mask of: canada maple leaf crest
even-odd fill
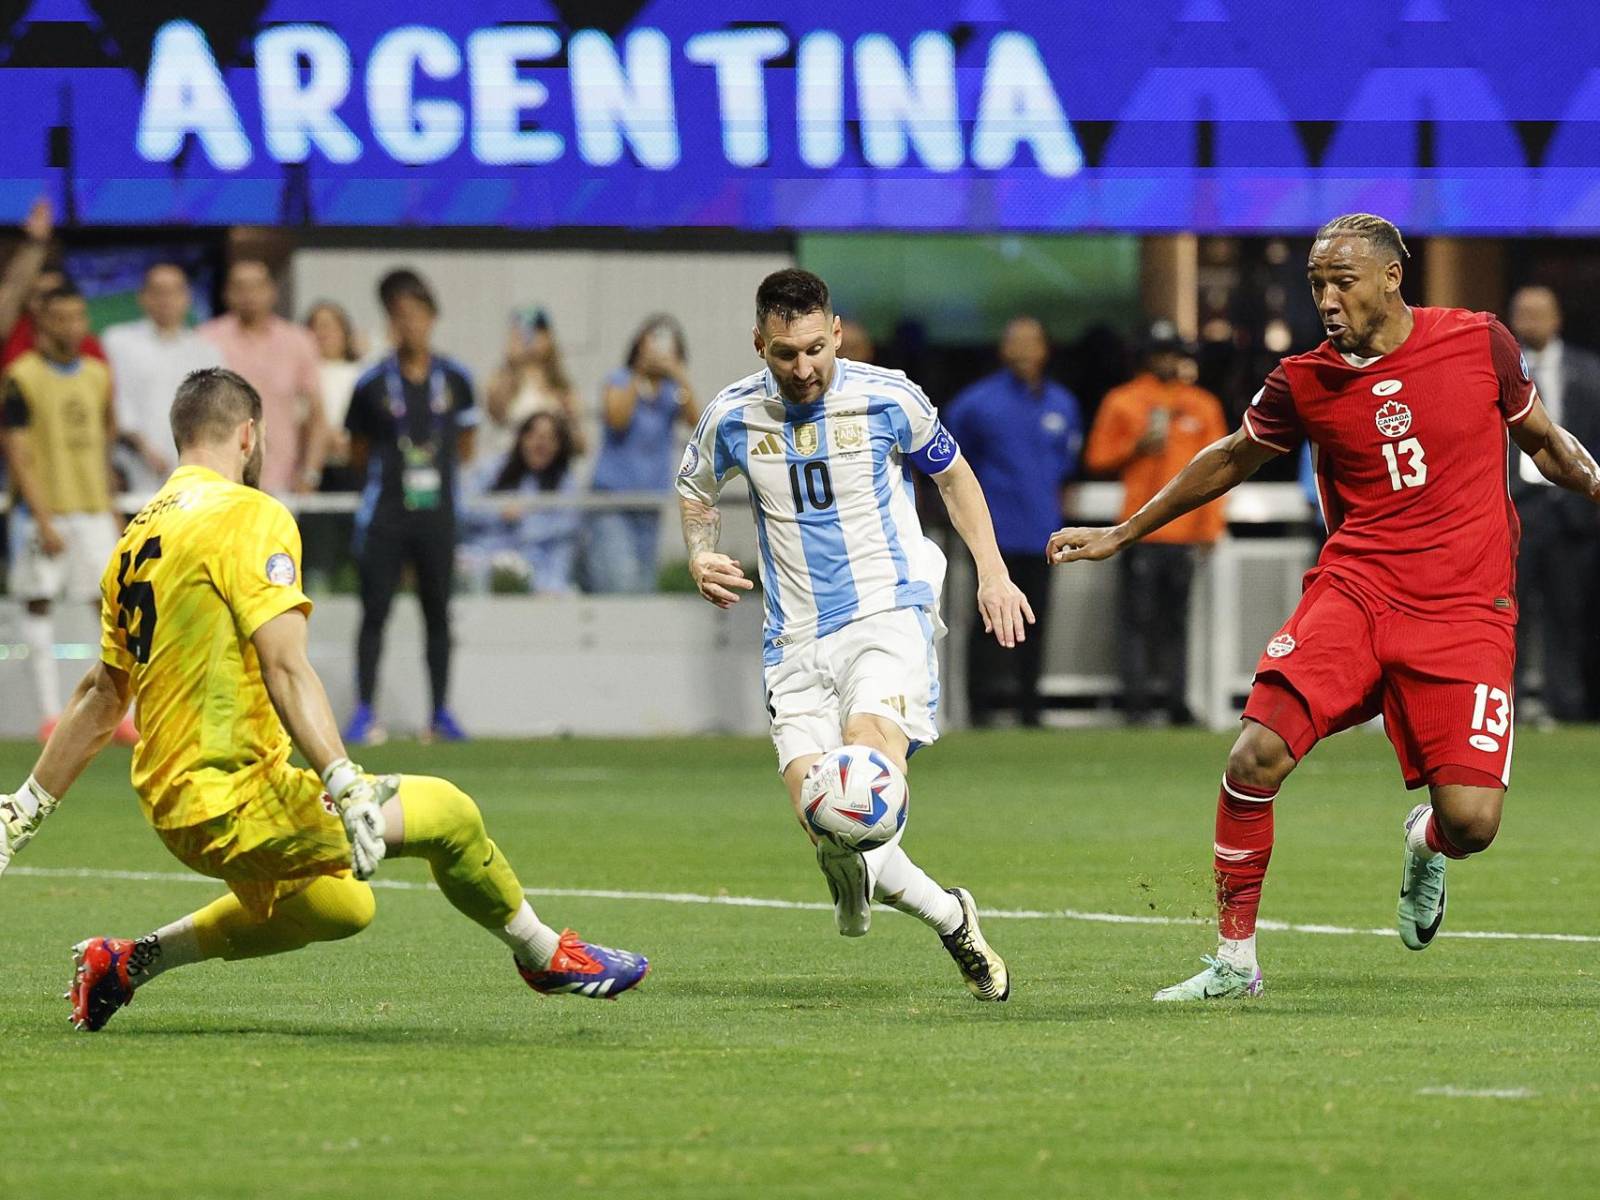
[[[1396,400],[1389,400],[1377,410],[1375,417],[1377,427],[1384,436],[1391,438],[1399,437],[1408,431],[1412,422],[1412,413],[1408,406]]]

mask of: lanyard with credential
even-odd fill
[[[409,418],[402,380],[397,359],[390,358],[386,373],[388,406],[395,425],[397,443],[404,455],[415,446],[409,435]],[[434,363],[429,376],[430,413],[429,436],[420,447],[431,452],[444,429],[450,412],[450,398],[443,369]]]
[[[396,444],[401,458],[403,502],[408,511],[431,510],[439,508],[442,492],[442,478],[437,459],[437,453],[450,411],[450,398],[442,368],[435,363],[430,373],[429,394],[429,435],[419,446],[410,436],[410,421],[397,359],[391,359],[386,374],[389,410],[395,424]]]

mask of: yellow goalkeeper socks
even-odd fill
[[[347,875],[316,877],[303,890],[277,901],[270,917],[263,921],[252,917],[233,895],[225,895],[192,915],[195,936],[200,958],[245,959],[296,950],[314,942],[331,941],[353,936],[369,925],[376,911],[371,887]]]
[[[520,962],[537,969],[549,965],[560,936],[538,919],[510,865],[487,834],[477,805],[454,785],[436,778],[405,776],[398,796],[403,812],[403,845],[391,854],[425,858],[437,886],[457,909],[490,931],[511,948]]]

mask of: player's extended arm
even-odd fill
[[[129,682],[127,674],[104,663],[96,663],[80,682],[27,780],[11,795],[0,795],[0,872],[4,871],[13,855],[31,839],[81,773],[108,742],[127,709]]]
[[[358,878],[369,879],[384,856],[386,824],[380,807],[395,788],[390,780],[375,780],[349,760],[326,691],[308,658],[308,620],[304,612],[294,608],[267,621],[252,636],[269,698],[296,746],[322,778],[343,819],[351,843],[353,868]]]
[[[703,597],[720,608],[727,609],[739,600],[737,592],[751,590],[754,584],[744,573],[739,561],[717,551],[720,529],[720,512],[716,507],[688,497],[680,497],[680,513],[690,572],[698,590]]]
[[[1536,398],[1527,418],[1511,428],[1511,435],[1521,450],[1531,457],[1541,474],[1552,483],[1600,503],[1600,468],[1591,454],[1575,436],[1551,419],[1541,400]]]
[[[1025,627],[1036,619],[1026,598],[1011,580],[997,543],[989,510],[979,481],[964,458],[958,457],[949,467],[933,476],[953,525],[973,557],[978,576],[977,601],[985,632],[992,633],[1001,646],[1011,648],[1026,638]]]
[[[1247,479],[1280,452],[1256,442],[1242,428],[1204,448],[1146,504],[1118,526],[1099,528],[1063,528],[1050,537],[1046,550],[1047,559],[1053,563],[1106,559],[1175,519],[1220,497]]]

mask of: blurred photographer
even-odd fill
[[[565,367],[560,345],[555,337],[548,312],[540,306],[514,311],[509,325],[505,359],[490,379],[485,397],[486,421],[481,429],[480,451],[486,461],[498,460],[511,452],[527,419],[537,413],[550,413],[563,418],[576,456],[587,451],[580,400]]]
[[[680,445],[673,432],[676,421],[693,427],[700,410],[687,374],[685,338],[680,324],[670,316],[658,315],[647,320],[631,342],[626,366],[608,376],[602,390],[602,440],[592,481],[594,492],[660,492],[664,498],[670,497]],[[601,593],[646,593],[656,588],[660,515],[658,511],[604,510],[593,513],[587,527],[585,567],[589,591]]]

